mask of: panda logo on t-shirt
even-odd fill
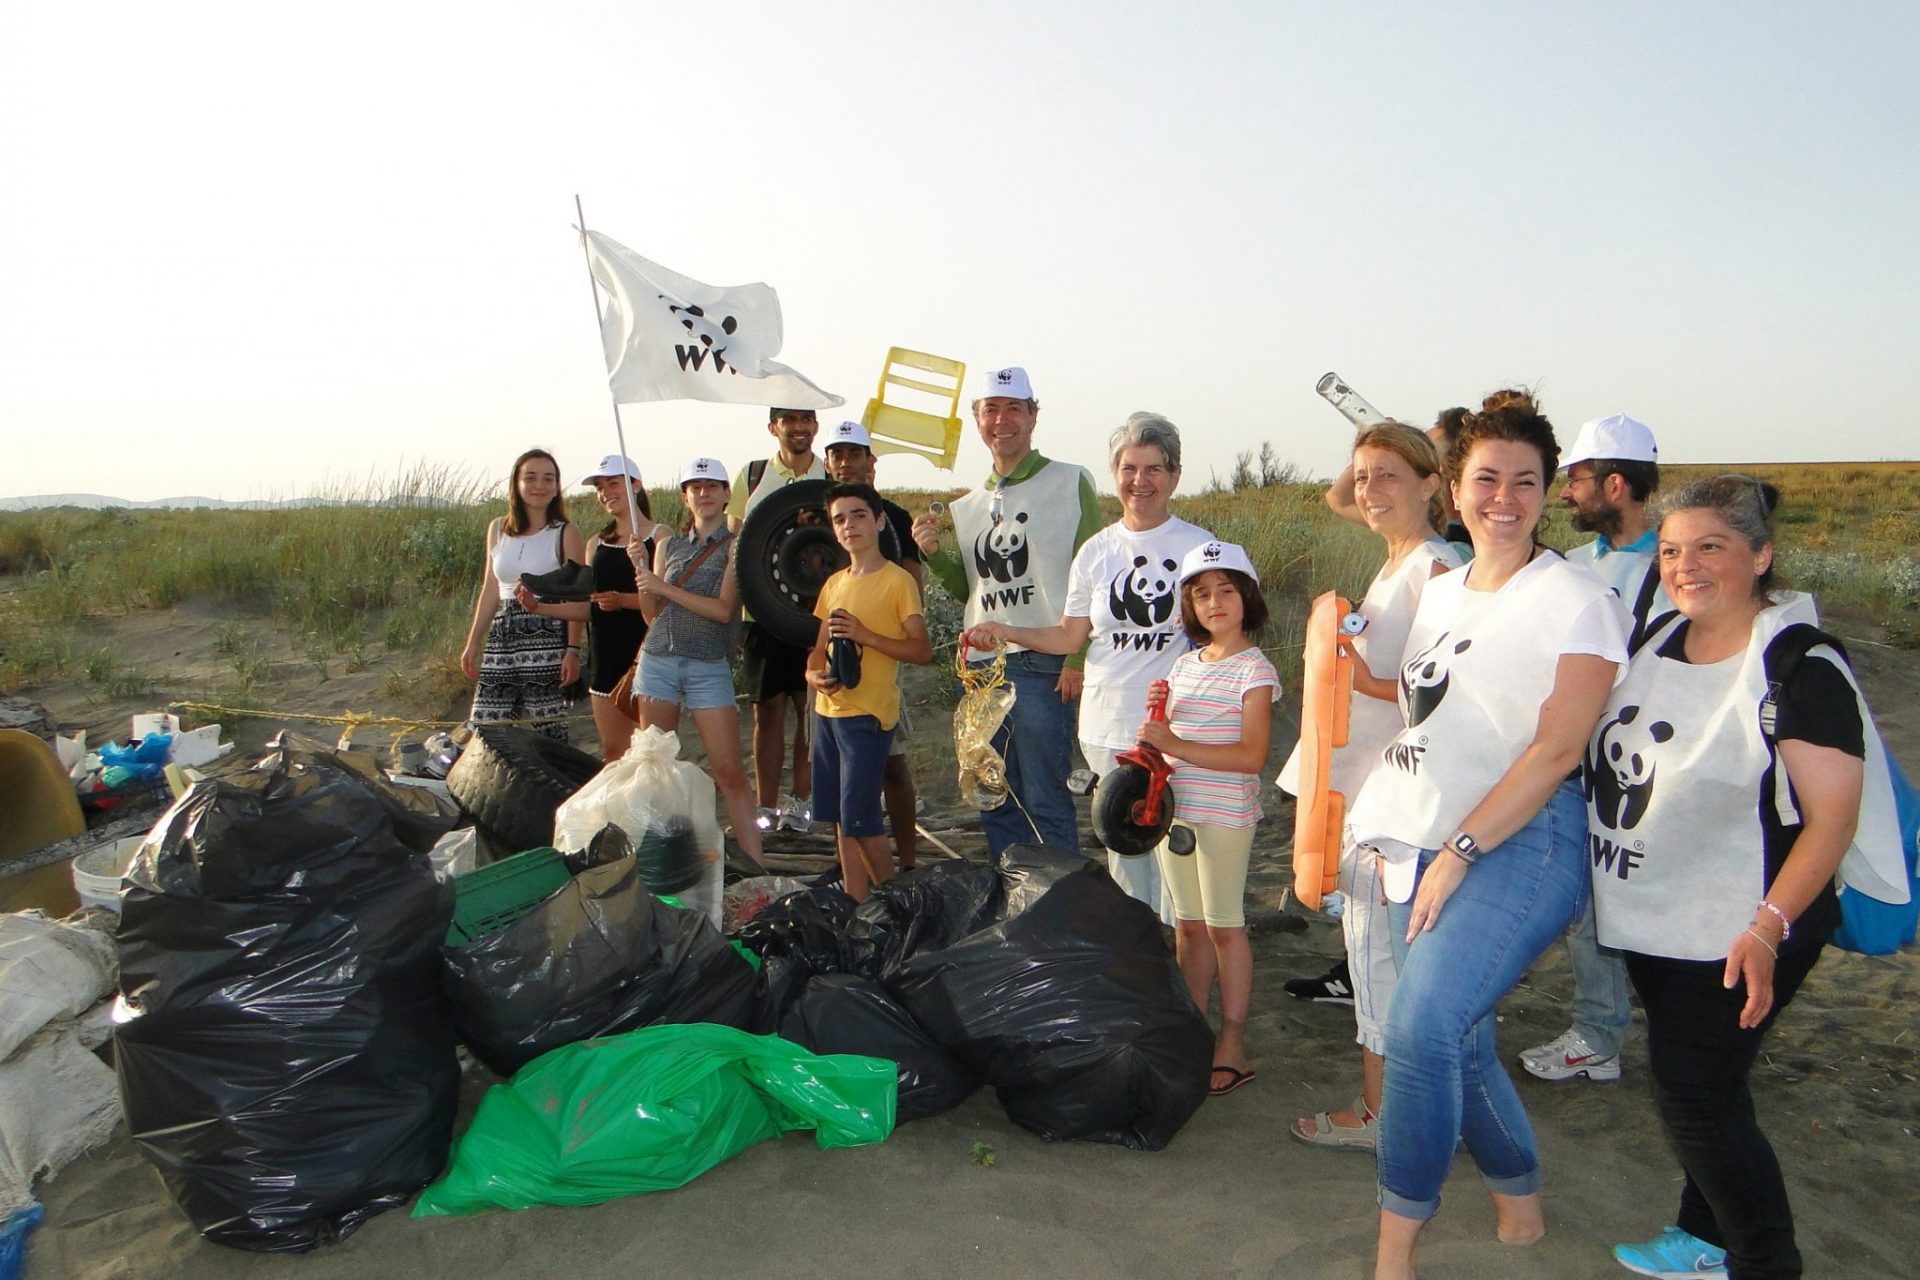
[[[1593,744],[1585,773],[1585,786],[1600,823],[1612,831],[1632,830],[1645,815],[1651,802],[1655,777],[1657,748],[1675,737],[1672,724],[1661,720],[1639,723],[1640,706],[1626,706],[1603,725]]]
[[[1160,626],[1172,615],[1177,598],[1178,564],[1174,559],[1162,559],[1156,567],[1145,554],[1134,558],[1131,566],[1122,569],[1111,581],[1109,593],[1110,613],[1115,620],[1143,628]]]
[[[1443,632],[1433,643],[1410,659],[1401,670],[1401,687],[1407,706],[1407,722],[1409,727],[1419,725],[1436,711],[1448,693],[1451,660],[1471,647],[1471,639],[1464,639],[1447,649],[1448,633]]]
[[[997,522],[977,535],[973,551],[977,577],[1003,583],[1010,583],[1027,575],[1029,562],[1029,550],[1025,526],[1029,513],[1019,511],[1008,519]]]

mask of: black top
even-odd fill
[[[637,609],[605,610],[593,604],[588,615],[590,658],[589,690],[597,693],[608,694],[635,661],[647,629],[644,618]],[[637,587],[635,570],[624,545],[613,545],[604,540],[595,544],[591,567],[595,590],[633,593]],[[652,543],[644,543],[648,556],[653,555]]]
[[[1808,655],[1785,674],[1776,703],[1774,739],[1803,741],[1865,759],[1865,737],[1855,692],[1838,667],[1822,655]],[[1773,884],[1803,826],[1783,823],[1772,801],[1775,791],[1774,765],[1770,764],[1760,782],[1758,812],[1763,834],[1767,884]],[[1795,948],[1824,942],[1841,920],[1837,896],[1830,882],[1793,923],[1793,935],[1786,945]],[[1657,649],[1660,657],[1687,663],[1684,646],[1689,623],[1683,617]],[[1773,650],[1769,651],[1769,672],[1773,673]]]

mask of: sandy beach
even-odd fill
[[[362,1277],[419,1274],[625,1280],[626,1276],[1013,1276],[1366,1277],[1376,1218],[1370,1155],[1310,1149],[1287,1135],[1293,1117],[1342,1104],[1358,1084],[1349,1009],[1291,1001],[1280,989],[1285,978],[1321,972],[1340,949],[1336,924],[1283,905],[1290,874],[1281,815],[1271,814],[1257,842],[1249,915],[1257,964],[1249,1044],[1259,1079],[1229,1097],[1208,1101],[1166,1150],[1149,1154],[1081,1143],[1049,1144],[1011,1125],[988,1090],[945,1115],[904,1125],[881,1146],[821,1153],[806,1134],[755,1147],[678,1191],[637,1196],[590,1208],[546,1209],[414,1221],[398,1210],[375,1218],[347,1241],[296,1259],[246,1253],[202,1242],[124,1132],[41,1187],[47,1220],[33,1237],[27,1277]],[[1809,1275],[1863,1279],[1914,1275],[1920,1224],[1912,1210],[1920,1169],[1919,953],[1877,959],[1830,950],[1772,1036],[1752,1082],[1764,1124],[1785,1164]],[[1649,1238],[1671,1220],[1680,1179],[1650,1104],[1643,1029],[1634,1027],[1620,1083],[1540,1083],[1515,1070],[1542,1148],[1548,1237],[1529,1249],[1501,1246],[1469,1160],[1460,1157],[1419,1255],[1426,1277],[1598,1278],[1626,1275],[1607,1254],[1612,1243]],[[1853,653],[1886,736],[1907,763],[1920,762],[1920,678],[1910,655],[1863,642]],[[1499,1044],[1507,1059],[1563,1030],[1570,981],[1563,947],[1553,947],[1503,1005]],[[43,693],[64,723],[110,725],[126,709],[68,700]],[[936,799],[947,768],[937,734],[921,735],[916,770]],[[490,1077],[477,1068],[466,1077],[469,1111]],[[972,1158],[980,1142],[994,1151],[990,1167]]]

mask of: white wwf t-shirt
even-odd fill
[[[1083,742],[1119,749],[1132,748],[1145,715],[1148,685],[1168,676],[1176,659],[1192,647],[1180,618],[1178,568],[1188,551],[1213,539],[1210,533],[1176,516],[1147,531],[1133,531],[1115,522],[1087,540],[1071,564],[1064,616],[1089,618],[1092,628],[1080,705],[1078,735]]]
[[[1353,640],[1356,653],[1376,679],[1397,680],[1409,634],[1427,585],[1434,577],[1434,564],[1451,570],[1463,562],[1452,544],[1436,538],[1413,548],[1395,567],[1381,566],[1356,611],[1367,619],[1367,627]],[[1329,786],[1351,800],[1379,761],[1383,748],[1405,727],[1398,701],[1375,698],[1355,691],[1350,702],[1348,745],[1333,750]],[[1275,784],[1292,795],[1298,792],[1299,747],[1294,749]]]
[[[1411,884],[1411,850],[1438,848],[1492,789],[1534,739],[1541,707],[1553,690],[1561,655],[1594,654],[1624,667],[1628,626],[1626,607],[1597,576],[1551,552],[1543,552],[1494,592],[1470,589],[1471,564],[1428,582],[1408,639],[1400,672],[1400,706],[1406,725],[1386,746],[1348,813],[1351,841],[1379,847],[1388,860],[1388,894],[1400,901]]]

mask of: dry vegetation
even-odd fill
[[[28,690],[57,681],[87,680],[102,701],[121,701],[159,688],[168,673],[130,664],[97,637],[101,619],[192,602],[222,614],[217,646],[227,665],[218,684],[186,692],[211,701],[257,701],[272,689],[275,655],[291,651],[321,674],[361,671],[382,661],[405,672],[382,683],[383,710],[400,715],[456,715],[468,690],[453,658],[470,612],[486,522],[501,509],[498,490],[428,469],[354,495],[329,495],[330,504],[285,510],[101,511],[57,509],[0,514],[0,691]],[[1740,469],[1781,487],[1780,539],[1784,577],[1820,595],[1825,609],[1906,648],[1920,643],[1920,463],[1761,465]],[[1294,657],[1304,603],[1317,590],[1362,591],[1379,553],[1372,535],[1331,517],[1321,499],[1325,485],[1300,481],[1268,453],[1237,469],[1233,481],[1179,499],[1180,514],[1251,550],[1275,607],[1276,626],[1264,642],[1283,663]],[[958,619],[953,604],[933,594],[928,603],[937,638],[949,641]],[[590,496],[574,500],[573,517],[587,530],[603,523]],[[1665,469],[1669,485],[1732,468],[1675,466]],[[677,518],[677,496],[665,491],[652,494],[657,517]],[[915,511],[940,493],[901,493],[894,496]],[[1574,535],[1556,518],[1549,537],[1564,546]]]

